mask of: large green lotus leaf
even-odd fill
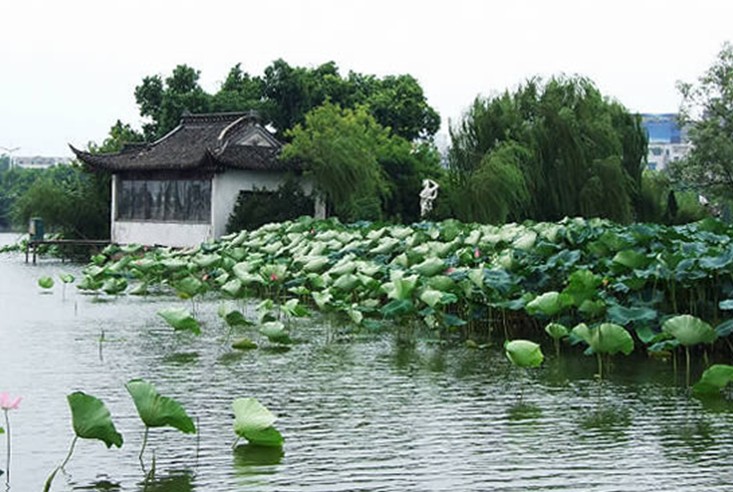
[[[444,294],[440,291],[428,288],[421,293],[419,297],[424,303],[433,308],[440,302]]]
[[[676,339],[684,346],[690,346],[705,343],[713,343],[717,338],[717,334],[713,328],[707,323],[696,317],[686,314],[676,316],[665,321],[662,328],[664,332],[671,334]]]
[[[242,281],[238,278],[233,278],[222,285],[220,289],[231,297],[237,297],[242,287]]]
[[[328,271],[329,274],[335,276],[340,276],[353,273],[356,269],[358,265],[353,255],[348,255],[340,260],[331,268]]]
[[[598,286],[602,283],[601,277],[585,269],[574,271],[568,278],[568,285],[562,292],[569,295],[573,298],[574,306],[580,306],[585,300],[590,300],[596,295]]]
[[[131,264],[132,267],[141,271],[142,272],[147,272],[151,270],[159,264],[159,263],[155,258],[146,257],[133,261]]]
[[[563,325],[559,323],[550,323],[545,326],[545,331],[548,335],[554,339],[558,340],[568,336],[569,330]]]
[[[284,246],[282,242],[280,241],[275,241],[273,242],[260,248],[263,251],[269,255],[274,255],[280,251],[283,247]]]
[[[162,427],[169,426],[177,429],[185,433],[195,433],[196,431],[194,423],[180,403],[171,398],[160,395],[152,384],[140,379],[132,379],[125,385],[132,398],[141,419],[147,427]]]
[[[221,304],[218,309],[217,314],[231,327],[252,325],[252,322],[246,319],[242,313],[234,307],[226,304]]]
[[[526,311],[531,315],[541,313],[547,316],[553,316],[559,313],[563,310],[571,305],[573,301],[571,296],[554,291],[550,291],[542,294],[531,301],[526,305]]]
[[[582,302],[578,308],[578,311],[584,315],[589,318],[595,318],[601,316],[605,312],[606,308],[606,303],[602,300],[586,300]]]
[[[211,268],[217,264],[221,260],[221,256],[217,254],[202,254],[193,258],[193,263],[194,263],[201,268],[207,269]]]
[[[200,326],[198,322],[186,308],[178,307],[170,307],[159,310],[157,314],[163,318],[166,322],[176,330],[187,330],[192,332],[197,335],[201,334]]]
[[[333,298],[329,290],[325,290],[321,292],[313,291],[311,295],[319,309],[324,310]]]
[[[203,290],[203,284],[200,280],[193,276],[190,275],[178,281],[173,284],[173,286],[176,290],[178,295],[185,298],[189,298],[193,297],[199,293]]]
[[[346,292],[350,292],[351,291],[360,285],[359,279],[355,274],[347,273],[349,274],[342,275],[335,280],[333,284],[333,287]]]
[[[169,259],[164,259],[159,262],[168,270],[173,271],[177,271],[185,269],[188,267],[188,262],[185,260],[174,258],[167,258]]]
[[[282,436],[272,425],[276,420],[275,416],[255,398],[237,398],[232,405],[235,415],[234,430],[237,435],[246,439],[251,443],[262,446],[279,447],[283,444],[284,440]]]
[[[620,352],[628,355],[634,350],[634,341],[630,334],[624,327],[610,323],[604,323],[596,327],[590,328],[583,322],[572,329],[571,333],[577,336],[586,342],[595,353],[606,353],[612,355]]]
[[[705,371],[700,379],[693,387],[693,392],[700,395],[711,394],[717,394],[731,382],[733,381],[733,366],[724,364],[716,364],[711,366]]]
[[[283,323],[278,321],[269,321],[262,324],[259,329],[260,333],[268,338],[271,342],[283,344],[288,344],[293,343]]]
[[[45,276],[38,279],[38,284],[41,288],[46,289],[50,289],[54,286],[54,281],[52,277],[48,276]]]
[[[533,231],[529,230],[523,233],[519,236],[513,241],[513,247],[521,250],[528,251],[534,246],[537,238],[537,233]]]
[[[67,399],[72,413],[72,423],[75,434],[81,438],[102,440],[109,449],[113,445],[121,447],[123,443],[123,438],[117,431],[111,419],[110,413],[102,401],[95,397],[79,391],[67,395]]]
[[[467,274],[468,279],[478,288],[483,288],[484,282],[484,269],[483,264],[478,267],[469,270]]]
[[[441,272],[445,269],[445,264],[443,260],[437,257],[433,257],[425,260],[423,262],[412,267],[416,272],[425,277],[431,277]]]
[[[612,262],[616,264],[622,265],[630,269],[638,269],[643,268],[651,261],[643,254],[629,248],[628,250],[620,251],[613,257]]]
[[[381,255],[390,253],[395,247],[399,245],[400,240],[392,237],[386,237],[379,239],[379,244],[368,252],[372,255]]]
[[[101,288],[104,292],[110,295],[114,295],[118,294],[122,292],[128,287],[127,279],[123,278],[112,277],[105,280],[102,285]]]
[[[428,280],[428,285],[432,288],[443,292],[447,292],[451,290],[455,285],[454,280],[449,277],[445,275],[436,275]]]
[[[639,307],[628,308],[620,305],[613,305],[607,309],[608,317],[612,322],[625,326],[631,323],[644,322],[651,322],[657,319],[657,311],[653,309],[639,306]]]
[[[302,270],[308,273],[317,273],[322,272],[325,267],[329,265],[330,261],[327,256],[316,256],[308,259],[308,261],[303,265]]]
[[[404,271],[393,271],[391,274],[391,281],[382,285],[382,288],[390,299],[401,300],[405,300],[410,298],[416,286],[418,280],[418,276],[417,274],[406,277],[404,277]]]
[[[513,340],[511,341],[507,341],[504,346],[506,355],[513,364],[519,367],[539,367],[543,361],[544,357],[538,344],[527,340]]]
[[[305,305],[300,303],[299,299],[290,299],[284,303],[280,305],[280,311],[287,316],[294,317],[304,317],[310,314],[308,309]]]
[[[414,306],[411,300],[407,299],[395,299],[382,307],[380,311],[386,317],[390,318],[397,317],[414,312]]]

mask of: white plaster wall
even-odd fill
[[[212,221],[214,238],[226,234],[226,226],[230,215],[234,208],[238,195],[241,190],[265,189],[274,191],[284,183],[287,174],[274,172],[262,172],[239,170],[231,170],[214,176],[212,184]],[[305,193],[310,193],[313,187],[310,180],[302,180],[301,185]],[[313,214],[314,210],[306,210],[302,214]]]
[[[134,243],[146,245],[163,245],[177,247],[187,247],[196,246],[212,237],[212,229],[209,224],[201,223],[125,221],[114,221],[112,225],[111,238],[113,243],[125,244]]]

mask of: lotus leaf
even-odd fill
[[[726,387],[729,383],[733,381],[733,366],[724,364],[715,364],[705,370],[701,378],[693,387],[693,392],[699,395],[716,394]]]
[[[282,445],[284,440],[279,432],[272,427],[277,418],[255,398],[239,398],[234,401],[232,405],[235,417],[234,430],[237,435],[246,439],[253,444],[264,446],[278,447]]]
[[[419,297],[424,303],[433,308],[440,302],[443,296],[443,293],[437,290],[427,288],[421,293]]]
[[[392,250],[398,246],[400,242],[398,239],[391,237],[381,238],[378,246],[370,250],[370,254],[375,255],[389,254]]]
[[[542,294],[531,301],[526,305],[526,310],[531,316],[540,313],[549,316],[553,316],[559,313],[571,305],[573,301],[571,296],[554,291],[550,291]]]
[[[540,346],[536,343],[526,340],[512,340],[505,343],[504,347],[506,355],[513,364],[519,367],[539,367],[542,363],[544,359]]]
[[[571,333],[580,338],[587,343],[594,353],[601,354],[605,353],[613,355],[619,352],[628,355],[634,350],[634,343],[633,339],[627,330],[621,326],[610,323],[603,323],[598,326],[590,328],[583,322],[572,329]]]
[[[395,299],[382,307],[381,311],[384,316],[390,318],[394,318],[402,316],[408,314],[413,313],[415,310],[414,306],[411,300],[407,299]]]
[[[257,344],[251,340],[247,338],[239,338],[232,343],[232,348],[240,350],[248,350],[257,348]]]
[[[148,295],[148,284],[145,282],[140,282],[131,289],[130,288],[129,294],[134,295],[139,295],[141,296]]]
[[[662,330],[671,335],[680,342],[683,346],[691,346],[703,343],[713,343],[717,338],[717,334],[713,328],[707,323],[696,317],[686,314],[676,316],[667,320],[663,323]]]
[[[126,387],[132,398],[141,419],[147,428],[171,426],[185,433],[195,433],[196,429],[193,422],[179,402],[171,398],[160,395],[152,384],[140,379],[134,379],[127,382]]]
[[[227,294],[231,297],[237,297],[242,288],[242,281],[238,278],[234,278],[224,283],[220,288],[221,291]]]
[[[450,291],[455,285],[454,280],[447,276],[443,275],[436,275],[428,280],[428,284],[431,288],[445,292]]]
[[[157,314],[162,317],[165,321],[177,331],[180,330],[187,330],[192,332],[197,335],[201,334],[200,326],[198,322],[186,308],[178,307],[170,307],[159,310]]]
[[[186,260],[171,258],[168,259],[164,259],[160,261],[160,264],[164,266],[167,270],[174,271],[179,271],[188,268],[188,263]]]
[[[298,299],[290,299],[280,306],[280,309],[285,315],[293,317],[302,317],[310,315],[307,307],[301,304]]]
[[[602,281],[601,277],[585,269],[574,271],[568,278],[568,285],[563,291],[563,293],[570,295],[575,306],[581,306],[584,301],[590,300],[597,295],[597,288],[601,285]]]
[[[315,302],[319,309],[324,310],[331,301],[333,297],[328,290],[320,292],[312,292],[312,296]]]
[[[651,261],[643,254],[631,249],[620,251],[613,257],[612,262],[623,266],[630,269],[637,269],[645,267]]]
[[[110,413],[102,401],[93,396],[78,391],[68,395],[67,398],[72,414],[72,424],[76,435],[80,438],[102,440],[109,449],[113,445],[121,447],[123,443],[123,438],[117,431],[111,419]]]
[[[110,295],[114,295],[118,294],[122,292],[127,288],[128,284],[126,278],[118,278],[112,277],[105,280],[102,285],[101,288],[104,292]]]
[[[358,304],[355,303],[346,309],[347,314],[354,324],[358,325],[362,323],[363,319],[363,314],[358,308]]]
[[[317,273],[323,271],[330,262],[326,256],[316,256],[310,258],[304,265],[302,269],[308,273]]]
[[[176,290],[178,295],[183,298],[191,298],[203,291],[204,285],[200,280],[191,275],[190,275],[178,281],[173,284],[173,286]]]
[[[513,246],[518,249],[526,251],[532,249],[535,244],[537,237],[537,233],[533,231],[526,231],[520,236],[513,240]]]
[[[341,276],[334,281],[333,287],[346,292],[350,292],[351,291],[360,285],[359,278],[355,275],[350,273]]]
[[[262,324],[259,329],[260,333],[268,338],[272,342],[282,344],[288,344],[293,343],[283,323],[279,321],[269,321]]]
[[[266,246],[261,247],[260,249],[269,255],[274,255],[280,251],[283,247],[284,246],[282,242],[280,241],[276,241],[271,243]]]
[[[599,317],[604,313],[606,309],[606,303],[602,300],[597,300],[593,301],[589,300],[584,300],[581,304],[578,309],[578,311],[588,317],[593,318]]]
[[[609,319],[614,322],[623,326],[633,323],[652,322],[656,320],[657,316],[657,311],[653,309],[641,306],[630,308],[618,305],[612,305],[607,311]]]
[[[38,279],[38,284],[41,288],[45,289],[49,289],[53,288],[54,284],[54,281],[52,277],[49,276],[45,276]]]
[[[416,286],[418,279],[418,275],[412,275],[404,278],[404,272],[400,271],[393,271],[391,275],[391,281],[382,285],[382,288],[390,299],[401,300],[405,300],[411,298],[413,292]]]
[[[59,277],[62,282],[66,284],[73,283],[75,279],[74,275],[69,273],[65,273],[67,274],[60,274]]]
[[[445,270],[445,264],[442,259],[433,257],[425,260],[421,263],[412,267],[416,272],[423,276],[427,277],[431,277]]]
[[[569,330],[563,325],[559,323],[550,323],[545,326],[545,331],[552,339],[558,340],[568,336]]]
[[[235,308],[225,304],[221,304],[218,309],[218,314],[228,325],[232,327],[241,326],[247,326],[253,323],[247,320],[241,312]]]
[[[725,299],[727,300],[720,301],[719,304],[719,309],[724,310],[733,310],[733,299]]]
[[[730,336],[733,332],[733,319],[730,319],[723,322],[716,326],[715,330],[719,338],[720,337],[725,337]]]

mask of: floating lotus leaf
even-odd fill
[[[67,399],[72,413],[72,423],[75,434],[80,438],[102,440],[109,449],[113,445],[121,447],[123,443],[123,438],[117,431],[111,419],[110,413],[102,401],[95,397],[79,391],[67,395]]]
[[[175,428],[185,433],[195,433],[196,431],[194,423],[180,403],[171,398],[160,395],[152,384],[140,379],[132,379],[125,385],[132,398],[141,419],[147,427],[163,427],[167,426]]]
[[[542,363],[544,359],[540,346],[536,343],[526,340],[512,340],[505,343],[504,347],[506,355],[513,364],[519,367],[539,367]]]
[[[715,364],[706,369],[698,382],[693,387],[693,393],[700,395],[705,395],[716,394],[726,387],[729,383],[733,381],[733,366],[724,364]]]
[[[612,355],[620,352],[628,356],[634,350],[634,342],[629,332],[621,326],[610,323],[603,323],[598,326],[590,328],[583,322],[572,329],[571,333],[580,338],[588,344],[594,353],[604,353]]]
[[[663,323],[662,330],[671,335],[680,342],[683,346],[691,346],[703,343],[713,343],[717,338],[717,334],[713,328],[707,323],[696,317],[686,314],[673,317],[667,320]]]
[[[176,330],[185,330],[190,331],[197,335],[201,334],[200,326],[198,322],[186,308],[178,307],[170,307],[159,310],[157,314],[163,318],[166,322]]]
[[[45,276],[38,279],[38,284],[41,288],[45,289],[49,289],[53,288],[54,284],[54,281],[52,277],[49,276]]]
[[[257,348],[257,344],[248,338],[239,338],[232,343],[232,348],[240,350],[249,350]]]
[[[234,426],[234,430],[237,435],[246,439],[253,444],[264,446],[277,447],[281,446],[284,441],[281,434],[272,426],[276,420],[275,416],[255,398],[239,398],[234,401],[232,405],[235,417]]]

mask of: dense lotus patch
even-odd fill
[[[517,335],[543,337],[542,328],[554,324],[570,327],[584,323],[586,327],[569,334],[570,342],[586,341],[591,347],[607,340],[593,336],[614,324],[613,334],[624,332],[653,349],[670,350],[682,343],[682,332],[662,328],[666,321],[681,313],[696,313],[703,319],[721,321],[713,332],[726,337],[733,331],[731,316],[733,281],[733,229],[712,219],[676,228],[652,224],[617,225],[601,219],[565,219],[559,222],[494,225],[463,224],[454,220],[405,226],[383,226],[365,223],[344,225],[333,219],[322,221],[306,219],[270,224],[253,231],[242,231],[188,250],[110,246],[85,269],[78,288],[112,295],[170,293],[193,302],[204,295],[216,294],[227,300],[268,299],[273,302],[268,319],[251,320],[253,333],[277,344],[292,340],[292,318],[300,315],[284,307],[295,301],[359,327],[386,326],[424,326],[443,336],[501,322],[507,339]],[[555,327],[546,333],[559,342],[567,334]],[[224,321],[233,329],[236,322],[231,311]],[[172,327],[193,326],[171,318]]]

